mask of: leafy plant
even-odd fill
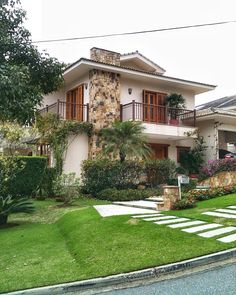
[[[179,210],[192,208],[196,207],[196,202],[194,198],[187,196],[189,197],[185,197],[180,200],[178,200],[178,201],[174,203],[173,208],[175,210]]]
[[[107,128],[103,128],[100,133],[101,137],[102,145],[102,150],[103,154],[107,157],[113,156],[115,158],[119,157],[120,162],[124,162],[128,158],[135,158],[139,159],[146,158],[151,155],[151,150],[143,133],[144,128],[141,122],[125,121],[123,122],[119,121],[115,121],[111,127]]]
[[[44,95],[56,90],[62,85],[63,81],[62,73],[64,66],[57,59],[49,57],[47,53],[38,51],[37,47],[32,44],[30,32],[24,27],[24,23],[26,16],[26,12],[21,8],[19,0],[1,0],[0,11],[0,18],[1,22],[0,31],[1,40],[0,53],[0,93],[1,101],[0,116],[2,121],[15,120],[23,124],[31,122],[34,117],[35,109],[41,102]]]
[[[202,168],[201,173],[201,177],[202,179],[210,177],[220,172],[227,171],[236,171],[236,159],[232,158],[227,158],[229,159],[224,159],[212,160],[208,161],[207,165]]]
[[[12,196],[9,196],[5,197],[0,197],[0,225],[3,225],[7,223],[8,217],[10,214],[19,213],[32,213],[36,210],[35,209],[32,202],[29,199],[25,198],[13,198]]]
[[[148,160],[145,164],[145,170],[144,170],[147,176],[147,181],[150,186],[151,184],[151,187],[155,187],[159,185],[159,184],[163,184],[168,182],[168,180],[174,178],[175,174],[176,166],[175,162],[169,159],[159,160],[160,159],[155,159],[153,160]]]
[[[48,113],[42,116],[38,116],[36,121],[35,128],[36,132],[40,135],[40,142],[49,144],[51,146],[55,160],[55,166],[56,172],[59,176],[63,170],[63,166],[66,154],[69,144],[69,135],[74,135],[75,136],[84,132],[89,136],[91,135],[92,131],[92,124],[85,122],[81,122],[66,120],[61,120],[58,114]]]
[[[87,160],[83,162],[82,169],[82,175],[83,191],[90,194],[96,196],[98,192],[107,188],[115,188],[119,189],[134,188],[139,184],[141,176],[143,172],[143,167],[142,163],[134,161],[126,161],[124,162],[107,160],[103,159],[98,159],[96,160]]]
[[[166,97],[166,103],[168,107],[173,108],[181,109],[185,108],[185,100],[183,96],[181,95],[183,94],[174,93],[172,93]]]
[[[64,173],[63,174],[57,177],[53,184],[54,191],[55,195],[61,198],[65,205],[70,205],[73,201],[78,195],[79,191],[79,179],[77,178],[75,173],[67,173],[69,174]]]
[[[125,201],[138,200],[142,200],[149,197],[156,196],[160,195],[161,191],[159,190],[154,190],[146,189],[142,190],[136,189],[128,189],[118,190],[115,188],[107,188],[98,193],[97,198],[99,199],[111,201]]]
[[[206,144],[205,146],[205,141],[203,137],[198,135],[197,138],[194,139],[195,143],[194,147],[191,149],[190,150],[188,153],[186,152],[180,154],[180,163],[182,167],[188,171],[188,173],[195,173],[199,174],[201,170],[204,163],[204,159],[205,151],[207,148]]]

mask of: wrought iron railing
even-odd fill
[[[121,105],[121,111],[120,115],[122,121],[132,120],[135,121],[141,121],[149,123],[164,124],[179,126],[187,126],[196,127],[196,110],[179,109],[175,108],[170,108],[166,106],[159,105],[155,105],[140,103],[133,100],[133,101],[127,104]]]
[[[89,104],[83,104],[71,103],[63,101],[58,100],[56,103],[50,105],[46,105],[46,107],[38,111],[42,115],[46,113],[53,113],[57,114],[63,119],[73,120],[82,121],[88,121],[89,119]]]

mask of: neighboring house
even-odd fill
[[[196,107],[197,111],[197,125],[199,132],[204,138],[206,142],[207,147],[206,154],[206,160],[213,159],[217,159],[223,155],[222,150],[228,150],[231,152],[235,152],[236,136],[236,96],[228,96],[200,105]]]
[[[61,90],[44,97],[44,109],[40,112],[57,112],[64,119],[70,119],[91,122],[96,132],[102,128],[110,125],[115,120],[141,120],[146,128],[144,131],[157,159],[170,158],[176,161],[181,150],[188,149],[192,146],[194,134],[189,136],[186,134],[193,134],[196,129],[195,95],[213,90],[216,86],[170,77],[164,75],[165,70],[161,67],[138,52],[122,54],[98,48],[92,48],[90,52],[90,59],[82,58],[69,66],[64,73],[65,85]],[[66,156],[64,168],[65,172],[74,171],[80,175],[80,167],[83,160],[96,157],[100,150],[96,134],[89,140],[86,135],[81,135],[71,140]],[[186,101],[186,109],[170,109],[165,106],[165,99],[167,95],[174,92],[182,94]]]

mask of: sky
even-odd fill
[[[121,0],[117,1],[107,0],[92,0],[88,1],[72,0],[21,0],[22,6],[27,11],[27,20],[25,25],[31,33],[33,41],[86,36],[164,28],[197,24],[236,20],[236,0],[230,0],[144,0]],[[93,47],[99,47],[122,53],[138,51],[155,62],[166,70],[166,75],[209,84],[217,85],[216,89],[207,93],[196,96],[196,103],[200,104],[215,99],[236,94],[236,79],[235,75],[236,63],[236,22],[225,25],[161,32],[138,35],[63,42],[37,44],[40,50],[46,50],[49,54],[66,63],[71,63],[82,57],[89,58],[89,50]]]

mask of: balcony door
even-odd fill
[[[78,87],[71,90],[67,92],[66,97],[66,119],[72,120],[83,121],[83,85],[78,86]]]
[[[153,91],[144,90],[143,93],[143,120],[147,122],[160,123],[166,123],[166,109],[165,105],[166,93],[152,92]]]

